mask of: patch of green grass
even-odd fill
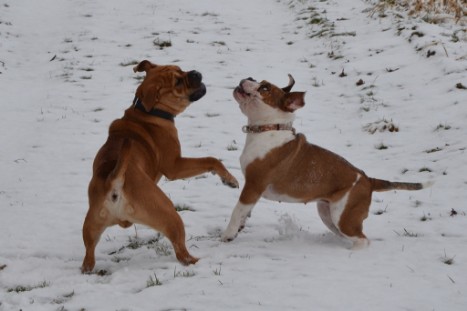
[[[388,146],[383,143],[381,143],[377,145],[374,147],[378,150],[385,150],[389,148]]]
[[[423,215],[423,216],[419,219],[423,222],[427,221],[432,220],[430,216],[430,214],[428,214],[428,216],[424,214]]]
[[[427,153],[432,153],[437,152],[443,150],[443,149],[439,147],[437,147],[430,149],[424,151]]]
[[[427,167],[423,167],[419,169],[419,172],[431,172],[433,171],[429,168]]]
[[[49,287],[50,285],[50,283],[46,281],[44,281],[34,285],[19,285],[15,287],[7,289],[7,292],[14,292],[19,293],[24,292],[31,291],[35,289]]]
[[[179,277],[192,277],[196,275],[194,271],[190,270],[181,271],[177,271],[175,266],[174,271],[174,278]]]
[[[176,203],[175,208],[177,212],[186,211],[195,211],[195,209],[194,209],[188,205],[184,204],[177,204]]]
[[[446,130],[450,130],[451,128],[451,126],[447,124],[439,124],[435,129],[435,131]]]
[[[161,40],[158,38],[156,38],[153,42],[154,46],[158,47],[161,50],[165,48],[171,47],[172,45],[172,44],[171,40]]]

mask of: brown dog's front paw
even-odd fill
[[[81,273],[84,274],[91,274],[93,269],[93,265],[92,267],[88,265],[85,265],[83,262],[83,265],[81,267]]]
[[[239,188],[239,184],[236,178],[229,174],[230,175],[225,178],[223,178],[221,179],[223,184],[228,186],[232,188]]]

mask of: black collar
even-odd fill
[[[137,97],[135,96],[133,103],[135,109],[138,109],[144,112],[153,116],[159,117],[170,121],[173,122],[175,117],[174,115],[166,111],[155,108],[147,112],[143,105],[141,100]]]

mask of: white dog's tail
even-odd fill
[[[394,190],[409,190],[411,191],[424,189],[434,184],[434,183],[435,182],[431,181],[424,183],[418,183],[396,182],[392,182],[384,180],[374,178],[370,178],[370,180],[372,184],[372,190],[378,192]]]

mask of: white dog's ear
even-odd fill
[[[285,95],[284,98],[282,106],[282,110],[289,112],[293,112],[298,109],[303,107],[305,104],[304,100],[305,92],[290,92]]]

